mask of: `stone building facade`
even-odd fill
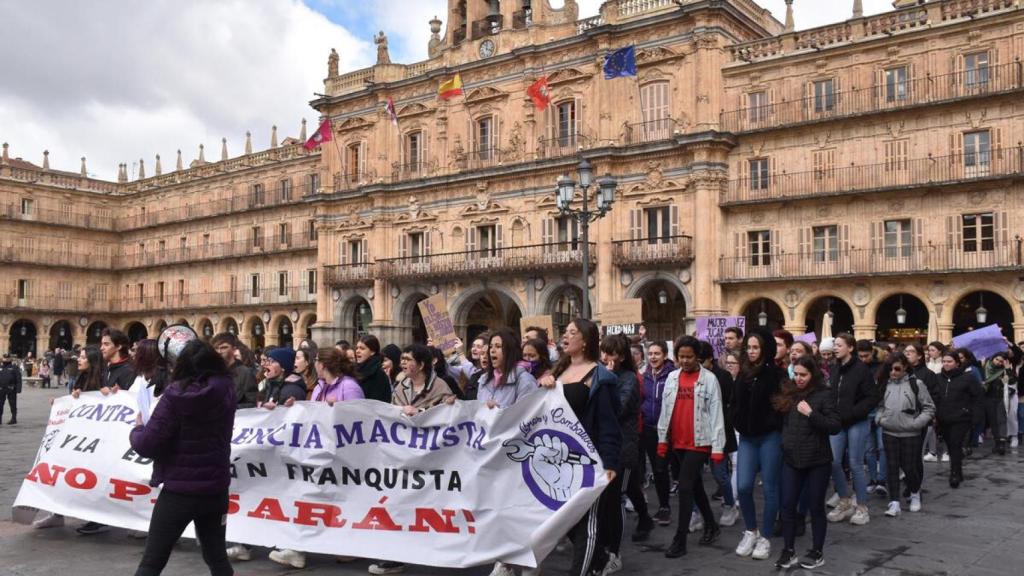
[[[292,145],[133,182],[105,183],[3,163],[0,187],[15,214],[26,194],[58,211],[62,197],[111,223],[91,227],[15,219],[0,235],[13,249],[29,230],[53,236],[47,243],[112,259],[108,268],[70,256],[56,265],[18,261],[7,265],[43,287],[36,300],[3,295],[4,334],[16,335],[19,319],[35,323],[40,335],[66,317],[78,338],[93,319],[124,326],[140,321],[151,334],[159,323],[183,319],[219,330],[233,322],[245,339],[273,344],[309,330],[322,343],[370,331],[399,344],[424,337],[417,302],[442,293],[461,335],[517,322],[524,316],[551,314],[560,327],[581,308],[584,252],[578,226],[558,212],[554,184],[586,158],[598,176],[609,174],[617,181],[616,203],[590,227],[590,304],[598,320],[606,303],[641,297],[650,336],[666,339],[690,330],[697,315],[730,313],[797,333],[851,330],[859,337],[893,340],[949,338],[986,322],[998,321],[1008,336],[1024,339],[1024,269],[1021,258],[1021,169],[1024,162],[1024,11],[1012,0],[940,0],[897,3],[891,12],[865,18],[854,0],[851,20],[816,29],[793,31],[793,2],[783,24],[751,0],[611,0],[597,17],[579,20],[574,0],[555,10],[546,0],[450,0],[447,21],[431,21],[428,60],[411,65],[393,64],[380,37],[377,65],[342,75],[330,59],[323,95],[310,105],[332,121],[333,139],[311,155]],[[605,53],[634,44],[638,75],[608,81],[601,73]],[[537,109],[526,90],[546,76],[551,104]],[[463,95],[442,101],[437,87],[458,73]],[[299,292],[246,298],[266,287],[280,288],[279,273]],[[183,280],[190,300],[153,303],[159,291],[176,296]],[[256,257],[247,251],[256,230],[270,238]],[[63,278],[74,278],[72,294],[85,308],[68,303]],[[147,222],[160,210],[176,210],[177,218]],[[292,180],[295,194],[278,195],[281,179]],[[269,201],[252,206],[257,182]],[[94,297],[105,286],[116,307]],[[263,274],[256,292],[248,282],[255,271]],[[188,211],[209,204],[198,221]],[[212,294],[197,307],[192,294]],[[244,302],[222,300],[240,290]]]

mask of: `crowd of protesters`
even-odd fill
[[[556,342],[543,328],[528,327],[521,337],[507,327],[479,334],[447,354],[428,344],[384,345],[372,334],[324,348],[307,339],[298,346],[269,347],[254,354],[230,332],[188,349],[189,365],[176,370],[153,339],[132,344],[119,330],[105,330],[99,347],[87,346],[58,368],[55,355],[45,364],[48,375],[62,377],[75,365],[70,392],[130,390],[139,397],[140,421],[131,438],[139,453],[160,453],[155,429],[168,424],[156,406],[171,401],[188,407],[204,396],[203,410],[189,409],[191,417],[217,418],[221,407],[286,409],[301,401],[334,403],[368,399],[393,404],[410,416],[459,400],[478,400],[490,409],[503,410],[545,387],[558,390],[595,443],[610,481],[609,488],[566,536],[572,545],[571,575],[613,574],[623,568],[622,544],[625,510],[637,514],[631,540],[646,542],[657,527],[673,525],[672,495],[676,496],[675,528],[664,555],[672,559],[687,555],[689,533],[698,531],[697,545],[709,546],[723,538],[722,528],[741,522],[735,554],[763,561],[772,555],[772,538],[782,538],[776,567],[813,569],[823,565],[827,523],[845,521],[861,527],[871,521],[870,495],[884,497],[886,518],[922,510],[922,485],[935,471],[926,462],[949,463],[948,484],[955,489],[964,482],[964,459],[989,436],[996,454],[1018,446],[1024,418],[1016,393],[1024,356],[1016,345],[980,361],[967,349],[951,349],[940,343],[883,346],[845,334],[816,343],[797,341],[786,331],[726,329],[723,352],[716,358],[712,344],[685,335],[670,343],[609,334],[602,338],[595,322],[576,318]],[[252,559],[252,547],[224,544],[224,530],[211,525],[200,509],[219,510],[227,489],[220,469],[224,446],[212,444],[199,460],[182,456],[155,466],[169,496],[155,508],[147,548],[138,574],[159,574],[185,521],[202,522],[204,558],[213,574],[231,574],[230,563]],[[297,550],[273,549],[268,558],[291,568],[304,569],[308,555]],[[368,567],[371,574],[401,573],[404,564],[377,560]],[[188,466],[210,473],[211,484],[200,486],[173,478],[188,478]],[[530,570],[498,562],[491,576],[509,576]],[[807,552],[797,556],[796,539],[804,535],[808,521],[812,530]],[[37,529],[63,525],[64,518],[52,514],[35,522]],[[103,532],[107,527],[90,521],[77,529],[82,535]],[[644,488],[653,480],[654,492],[650,508]],[[714,494],[705,491],[705,473],[714,481]],[[186,426],[178,434],[196,433]]]

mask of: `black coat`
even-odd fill
[[[937,389],[938,394],[934,399],[936,403],[936,417],[940,424],[947,424],[959,422],[972,422],[976,406],[983,395],[982,385],[973,375],[964,372],[959,368],[951,372],[944,371],[938,375],[939,385]]]
[[[799,469],[811,468],[832,463],[833,458],[829,436],[838,433],[842,428],[840,416],[835,404],[834,396],[828,388],[821,386],[804,398],[812,408],[811,416],[804,416],[797,408],[798,400],[784,417],[782,436],[782,447],[784,460],[789,466]]]
[[[868,366],[862,362],[854,355],[847,363],[839,365],[833,365],[830,375],[830,385],[841,420],[843,429],[868,418],[869,414],[881,401],[881,391]]]
[[[731,407],[734,392],[735,382],[731,374],[726,370],[714,363],[711,370],[718,381],[720,388],[723,416],[726,438],[724,453],[729,454],[737,451],[737,443],[734,426],[732,422]]]
[[[764,361],[760,366],[741,372],[734,383],[731,409],[732,423],[736,431],[745,436],[759,436],[781,430],[782,425],[781,416],[772,405],[772,399],[780,390],[781,375],[774,362],[776,347],[774,336],[765,330],[756,331],[763,337],[765,346],[761,353]]]
[[[382,359],[379,354],[375,354],[364,362],[357,365],[357,369],[358,381],[366,399],[376,400],[390,404],[393,393],[389,379],[382,369]]]
[[[112,388],[116,384],[120,389],[127,390],[131,387],[134,382],[136,375],[130,361],[126,361],[116,364],[107,364],[103,372],[103,378],[104,386]]]
[[[639,390],[637,371],[621,370],[613,372],[618,381],[619,400],[621,405],[618,419],[622,434],[622,445],[620,453],[620,466],[624,469],[633,468],[639,465],[639,418],[641,398]]]
[[[235,389],[235,395],[238,409],[257,407],[259,391],[255,376],[250,368],[239,362],[236,362],[229,368]]]
[[[928,368],[926,364],[923,362],[912,369],[913,374],[916,379],[924,384],[928,391],[930,396],[934,399],[937,395],[939,382],[938,375]]]

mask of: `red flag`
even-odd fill
[[[393,98],[389,97],[385,107],[386,111],[387,112],[392,123],[396,126],[398,125],[398,118]]]
[[[313,134],[304,144],[304,148],[309,152],[324,142],[330,141],[332,137],[331,123],[329,118],[325,118],[321,123],[317,130]]]
[[[547,78],[546,76],[539,79],[528,88],[527,93],[533,102],[536,108],[543,111],[549,104],[551,99]]]

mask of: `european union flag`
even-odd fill
[[[637,71],[635,55],[635,46],[631,45],[615,51],[606,55],[603,70],[605,79],[613,79],[619,77],[628,77],[637,75]]]

